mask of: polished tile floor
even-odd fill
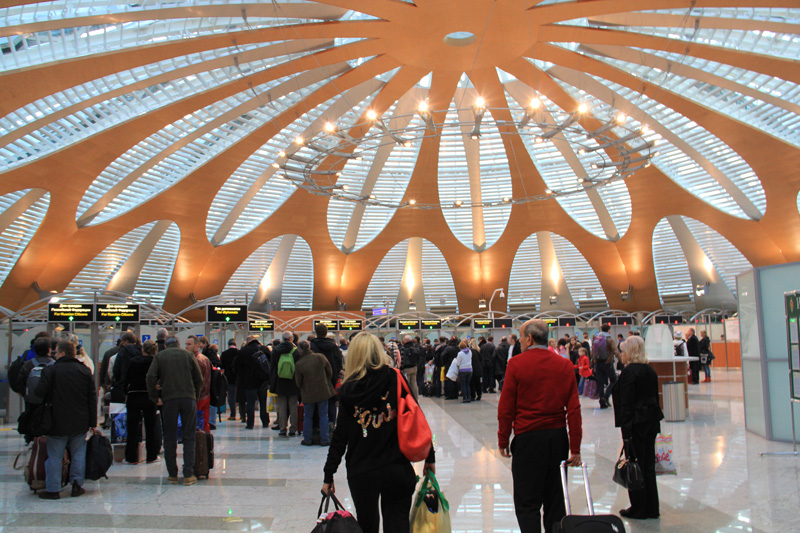
[[[164,464],[111,467],[110,479],[86,483],[86,496],[45,502],[33,496],[12,463],[23,441],[10,427],[0,427],[0,455],[4,458],[0,472],[0,528],[4,531],[134,531],[310,531],[314,526],[326,448],[300,446],[298,438],[280,440],[275,431],[259,428],[249,432],[238,422],[223,422],[216,432],[217,463],[210,480],[190,487],[167,485]],[[740,372],[716,371],[714,382],[690,387],[690,418],[684,423],[663,423],[662,432],[673,434],[678,475],[659,477],[662,519],[626,522],[628,532],[800,531],[796,516],[800,505],[800,458],[784,456],[759,457],[759,451],[791,451],[791,444],[769,442],[745,431]],[[510,461],[500,457],[496,449],[496,395],[485,395],[483,401],[466,404],[427,399],[422,402],[436,437],[438,478],[450,502],[453,531],[519,531],[513,511]],[[597,513],[615,512],[628,505],[627,494],[610,480],[620,441],[611,410],[598,410],[596,402],[583,399],[584,437],[582,456],[589,466],[591,486]],[[571,491],[574,513],[585,513],[585,503],[577,469],[571,473]],[[337,491],[351,507],[342,470]]]

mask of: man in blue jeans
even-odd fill
[[[68,446],[71,456],[69,481],[72,485],[71,497],[78,497],[86,492],[82,487],[84,482],[86,458],[86,433],[92,428],[96,427],[97,417],[97,399],[95,386],[91,370],[75,357],[75,346],[69,341],[58,342],[55,356],[56,362],[43,370],[40,380],[34,392],[39,397],[52,404],[54,425],[48,433],[46,443],[48,457],[45,462],[46,478],[46,491],[39,494],[41,499],[59,499],[62,485],[62,461],[65,450]]]
[[[592,347],[592,356],[595,362],[594,366],[595,374],[597,378],[600,395],[599,402],[601,409],[606,409],[610,405],[608,400],[617,381],[617,375],[614,366],[614,358],[619,356],[619,351],[616,343],[609,332],[610,328],[610,324],[602,324],[601,331],[595,338]]]
[[[182,422],[183,464],[184,485],[193,485],[198,481],[194,473],[195,451],[195,437],[197,414],[197,402],[203,387],[203,380],[198,362],[193,354],[180,348],[177,337],[171,336],[165,340],[166,349],[157,353],[152,362],[146,378],[148,391],[151,400],[161,407],[164,439],[165,462],[168,473],[168,484],[178,484],[177,449],[177,423],[179,414]]]

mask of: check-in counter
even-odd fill
[[[655,370],[658,377],[659,401],[661,408],[664,408],[662,391],[664,382],[676,381],[684,383],[687,392],[686,397],[686,408],[688,409],[689,405],[688,398],[689,385],[690,381],[688,378],[689,362],[700,360],[696,357],[671,357],[667,358],[648,358],[649,365]]]

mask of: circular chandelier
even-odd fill
[[[657,155],[658,136],[645,125],[634,128],[626,125],[628,119],[623,113],[611,111],[606,118],[591,116],[602,124],[593,130],[585,129],[579,120],[588,114],[588,106],[582,103],[574,112],[545,113],[541,100],[534,98],[527,108],[516,109],[495,107],[489,108],[479,96],[471,108],[430,111],[426,100],[420,103],[415,114],[393,115],[387,120],[371,109],[364,114],[367,120],[345,128],[328,121],[319,133],[308,139],[297,137],[292,145],[280,153],[272,166],[279,170],[278,175],[288,180],[297,188],[343,201],[395,209],[455,209],[463,207],[493,207],[512,204],[520,204],[579,194],[630,177],[640,169],[650,166],[652,158]],[[412,198],[401,201],[383,199],[373,194],[363,194],[352,186],[339,183],[341,176],[346,175],[345,164],[351,160],[360,161],[367,155],[389,145],[412,147],[428,138],[463,137],[465,142],[480,142],[483,119],[487,111],[493,116],[518,116],[514,121],[495,120],[500,135],[517,135],[529,147],[548,142],[559,143],[562,151],[566,145],[586,172],[584,176],[576,175],[574,184],[560,189],[546,189],[544,194],[527,195],[473,203],[458,200],[446,203],[421,203]],[[446,115],[456,111],[459,117],[471,112],[472,121],[438,121],[433,117]],[[410,125],[404,128],[390,127],[388,122]],[[350,135],[353,131],[367,132],[357,137]],[[412,125],[412,118],[421,117]]]

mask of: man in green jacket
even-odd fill
[[[168,473],[168,483],[178,484],[177,451],[177,433],[178,415],[180,415],[182,426],[184,485],[191,485],[198,481],[194,473],[195,451],[196,405],[203,387],[203,378],[197,361],[193,354],[179,347],[179,340],[171,335],[165,342],[166,348],[156,354],[147,375],[147,388],[151,400],[161,407],[164,430],[165,461]]]

